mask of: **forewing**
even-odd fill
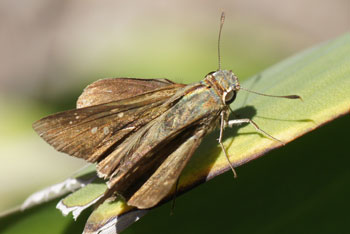
[[[129,206],[134,206],[140,209],[146,209],[154,206],[158,204],[173,188],[182,171],[197,148],[202,140],[205,134],[205,130],[198,130],[191,136],[172,153],[165,160],[155,172],[127,202]]]
[[[94,82],[86,87],[83,92],[80,96],[77,101],[77,108],[81,108],[120,100],[124,99],[157,89],[167,86],[175,84],[175,83],[169,80],[165,79],[147,79],[125,78],[109,78],[107,79],[102,79]]]
[[[113,149],[129,135],[136,131],[148,122],[155,118],[165,111],[168,107],[164,103],[178,91],[184,85],[176,84],[172,84],[139,95],[124,99],[94,106],[71,110],[55,114],[44,118],[34,123],[33,128],[42,138],[59,151],[93,162],[98,161],[105,157]]]
[[[188,131],[188,129],[192,127],[210,123],[217,116],[220,111],[220,107],[206,108],[206,106],[202,105],[203,99],[207,102],[213,101],[212,95],[206,91],[206,87],[200,84],[187,85],[181,92],[182,97],[176,101],[172,101],[174,105],[134,134],[127,139],[97,165],[97,169],[101,177],[107,178],[112,177],[109,183],[111,187],[117,185],[116,191],[120,192],[125,190],[132,191],[129,186],[139,182],[141,174],[144,179],[156,165],[166,158],[167,155],[163,152],[158,156],[158,151],[164,151],[162,147],[172,148],[171,141],[178,135]]]

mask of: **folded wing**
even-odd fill
[[[128,205],[134,206],[140,209],[144,209],[152,207],[158,204],[163,198],[167,196],[174,187],[182,171],[197,148],[202,140],[205,134],[205,130],[199,130],[193,133],[194,135],[188,137],[186,141],[181,144],[175,151],[171,153],[155,172],[153,174],[140,188],[136,193],[134,193],[128,201]]]
[[[40,136],[57,150],[76,157],[82,158],[90,162],[95,162],[104,158],[112,151],[128,136],[165,111],[168,107],[163,104],[171,98],[184,85],[162,82],[158,82],[158,89],[155,80],[149,80],[153,84],[148,87],[144,85],[135,85],[138,90],[135,96],[119,99],[122,97],[126,97],[126,93],[116,93],[110,94],[109,100],[111,102],[90,106],[85,101],[85,107],[67,111],[48,116],[34,123],[33,128]],[[113,79],[113,81],[108,81],[108,84],[100,85],[105,90],[109,89],[118,92],[114,86],[118,85],[119,79]],[[92,95],[89,104],[98,104],[99,95]],[[103,93],[94,86],[94,93]],[[82,97],[90,90],[89,86],[83,93]],[[120,82],[125,84],[128,79],[120,79]],[[80,101],[85,100],[87,98],[80,98]],[[103,80],[96,82],[100,84]],[[143,79],[141,83],[146,83]],[[122,92],[123,88],[118,90]]]

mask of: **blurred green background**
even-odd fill
[[[350,29],[350,2],[346,0],[313,0],[279,1],[275,0],[249,1],[184,1],[58,1],[30,0],[25,2],[2,0],[0,4],[0,122],[0,166],[0,213],[21,203],[29,194],[48,185],[59,182],[84,165],[82,161],[57,152],[37,136],[31,128],[32,122],[50,113],[74,108],[76,99],[86,85],[98,79],[108,77],[167,78],[178,82],[189,83],[199,81],[209,72],[217,69],[217,36],[221,10],[225,10],[226,18],[222,38],[222,68],[233,70],[242,80],[283,59],[300,50],[341,35]],[[239,180],[233,180],[230,172],[220,176],[178,199],[174,217],[167,216],[171,209],[166,205],[145,217],[128,232],[160,233],[173,231],[210,233],[214,232],[263,233],[332,233],[333,229],[345,234],[346,221],[350,216],[346,211],[349,207],[349,163],[345,145],[350,116],[346,116],[260,159],[238,168]]]

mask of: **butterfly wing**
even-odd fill
[[[83,108],[71,110],[46,117],[33,124],[34,129],[50,144],[58,150],[91,162],[98,162],[97,171],[100,177],[109,178],[108,185],[110,189],[106,194],[105,199],[112,193],[117,192],[125,197],[130,204],[141,208],[148,208],[154,206],[168,194],[183,169],[204,135],[211,130],[222,109],[220,100],[207,90],[211,89],[200,83],[191,85],[174,84],[165,80],[161,81],[158,88],[153,89],[156,84],[152,79],[150,90],[143,92],[147,88],[143,85],[139,85],[136,96],[129,96],[121,91],[113,91],[120,92],[121,99],[118,99],[118,95],[111,95],[108,99],[113,101],[106,103],[100,103],[100,97],[108,89],[108,85],[95,89],[100,86],[99,82],[87,88],[79,99],[78,106]],[[203,106],[203,102],[211,108]],[[88,93],[92,96],[90,100]],[[126,79],[121,79],[127,83]]]
[[[86,87],[83,92],[80,96],[77,101],[77,108],[81,108],[110,102],[124,99],[157,89],[167,86],[175,84],[175,83],[169,80],[165,79],[147,79],[125,78],[109,78],[107,79],[102,79],[94,82]]]
[[[156,205],[166,196],[167,196],[174,187],[181,173],[191,157],[201,142],[206,132],[202,129],[203,130],[196,130],[193,135],[188,137],[174,152],[169,155],[166,159],[147,181],[142,185],[140,189],[135,192],[128,201],[128,205],[136,207],[140,209],[144,209],[152,207]]]
[[[175,84],[163,82],[158,82],[159,86],[158,88],[155,80],[149,80],[152,84],[145,88],[145,80],[139,80],[142,85],[134,85],[138,91],[137,95],[117,100],[118,93],[113,93],[108,100],[112,99],[111,102],[90,106],[87,104],[97,104],[99,96],[104,91],[100,91],[97,85],[92,86],[94,90],[90,87],[87,88],[80,99],[81,105],[86,107],[67,111],[48,116],[34,123],[33,128],[40,136],[57,150],[76,157],[82,158],[88,161],[93,162],[99,161],[105,157],[129,135],[135,132],[148,122],[155,118],[169,108],[163,104],[185,85],[179,84]],[[114,79],[103,86],[101,81],[96,82],[102,90],[111,90],[118,91],[114,86],[119,84],[119,79]],[[98,95],[93,95],[94,98],[87,102],[87,92],[91,92]],[[124,85],[129,79],[120,79],[120,82]],[[120,97],[126,97],[126,94],[120,94]],[[118,90],[122,92],[123,88]],[[138,92],[144,92],[139,95]]]
[[[124,141],[118,148],[96,166],[101,177],[110,179],[108,183],[109,190],[105,196],[108,197],[115,191],[121,195],[128,201],[137,193],[134,205],[140,208],[148,208],[160,201],[170,190],[190,157],[198,146],[202,138],[206,133],[211,131],[215,125],[222,109],[219,105],[213,105],[211,109],[203,108],[203,98],[206,102],[214,104],[222,101],[215,99],[211,93],[206,91],[206,87],[198,83],[197,85],[187,86],[186,90],[182,90],[185,94],[175,105],[158,117],[143,127],[137,132]],[[149,201],[138,205],[144,198]],[[172,170],[171,165],[178,171],[176,172]],[[170,175],[164,171],[169,170]],[[150,188],[146,194],[146,188]],[[145,192],[140,193],[140,189]],[[164,182],[155,182],[158,180]]]

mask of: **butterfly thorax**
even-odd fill
[[[224,105],[228,105],[233,102],[236,96],[237,91],[240,89],[240,85],[238,79],[238,78],[232,71],[226,70],[220,70],[218,71],[209,73],[205,78],[203,81],[205,83],[213,88],[218,96],[220,96]]]

